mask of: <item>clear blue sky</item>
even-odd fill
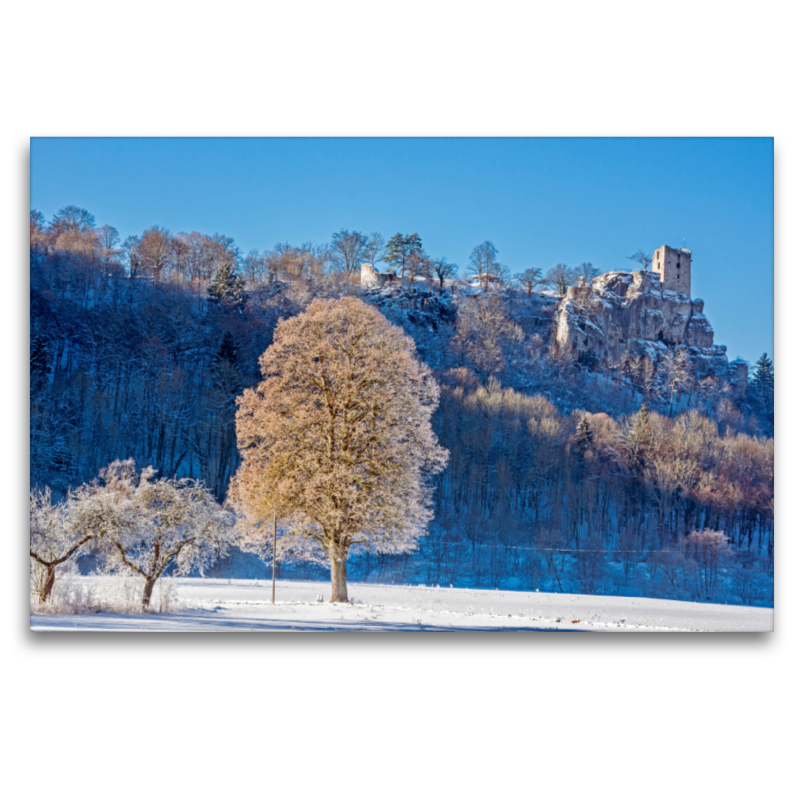
[[[692,296],[704,298],[717,343],[727,345],[729,358],[740,356],[753,363],[763,351],[773,354],[773,140],[769,138],[646,138],[326,139],[34,138],[31,143],[31,205],[50,219],[58,209],[71,203],[90,210],[99,225],[112,224],[124,237],[156,224],[174,232],[195,230],[232,236],[243,251],[271,248],[276,242],[326,242],[340,228],[382,233],[387,239],[395,233],[418,232],[429,255],[447,257],[464,269],[473,246],[489,238],[512,273],[534,265],[545,271],[558,262],[574,265],[588,260],[602,271],[634,269],[627,256],[640,248],[650,253],[662,244],[693,249]]]

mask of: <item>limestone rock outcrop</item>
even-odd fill
[[[414,325],[434,331],[444,324],[454,324],[456,317],[456,311],[449,293],[437,296],[434,292],[415,286],[405,286],[398,281],[388,283],[384,288],[372,288],[363,292],[362,296],[365,301],[376,306],[385,314],[390,317],[399,313]]]
[[[569,287],[558,309],[555,334],[559,345],[578,353],[590,351],[605,364],[619,362],[626,351],[642,356],[647,355],[655,364],[673,347],[686,347],[697,378],[716,376],[728,381],[740,390],[746,385],[746,365],[742,362],[728,363],[725,346],[713,344],[713,329],[704,314],[704,303],[681,292],[664,288],[658,272],[608,272],[590,282]]]

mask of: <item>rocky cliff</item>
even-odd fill
[[[646,355],[656,364],[672,347],[686,347],[697,378],[715,376],[728,381],[741,392],[746,385],[747,371],[744,362],[728,362],[725,346],[713,344],[713,330],[703,312],[704,302],[677,291],[664,289],[657,272],[608,272],[594,279],[591,283],[569,287],[556,315],[556,339],[560,346],[569,348],[578,353],[590,351],[605,364],[619,362],[626,351],[642,356]]]

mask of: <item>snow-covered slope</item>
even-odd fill
[[[35,631],[333,631],[399,631],[518,630],[606,632],[687,632],[691,631],[762,632],[773,630],[773,609],[695,603],[643,598],[613,597],[467,589],[351,584],[348,591],[353,604],[329,604],[330,590],[328,583],[280,581],[277,586],[277,604],[271,605],[271,584],[266,581],[232,581],[193,579],[171,579],[180,610],[168,614],[148,615],[96,614],[72,615],[31,615],[31,629]],[[95,589],[110,591],[114,578],[91,577],[79,580],[93,583]]]

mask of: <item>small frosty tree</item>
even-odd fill
[[[67,503],[52,504],[50,488],[42,490],[34,489],[30,494],[30,535],[31,589],[36,595],[39,602],[46,602],[50,596],[56,579],[56,571],[74,557],[85,552],[94,536],[94,531],[80,529],[72,523]]]
[[[629,256],[628,259],[639,263],[641,267],[641,271],[647,271],[652,261],[652,257],[646,254],[642,249],[636,251],[633,255]]]
[[[351,546],[362,545],[380,552],[403,553],[413,550],[432,515],[426,476],[444,469],[448,453],[437,444],[429,421],[439,399],[438,386],[427,367],[416,358],[413,341],[373,308],[350,296],[338,300],[314,301],[302,315],[278,323],[272,346],[260,357],[263,381],[238,399],[237,436],[243,461],[233,481],[232,494],[251,519],[262,522],[277,514],[289,532],[290,541],[305,547],[304,554],[331,563],[332,602],[347,602],[346,561]]]
[[[188,480],[154,479],[155,470],[149,466],[137,476],[133,459],[122,462],[114,462],[101,472],[106,491],[115,495],[120,502],[124,496],[125,524],[116,526],[101,540],[107,565],[114,569],[128,568],[145,579],[141,606],[148,609],[154,585],[170,565],[179,574],[186,574],[194,568],[202,569],[228,552],[231,541],[232,514],[222,510],[202,483]]]
[[[71,490],[63,503],[52,504],[50,489],[31,491],[30,522],[31,535],[30,550],[32,586],[40,602],[46,602],[52,591],[58,569],[66,567],[71,560],[101,546],[107,538],[120,535],[130,524],[129,502],[133,489],[131,477],[134,473],[132,461],[113,464],[100,472],[100,478]]]

